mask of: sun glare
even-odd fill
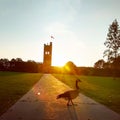
[[[66,63],[65,59],[61,58],[57,58],[57,57],[53,59],[53,63],[52,64],[53,66],[57,66],[61,67],[65,65]]]
[[[40,95],[40,92],[38,92],[37,95]]]

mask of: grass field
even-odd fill
[[[120,78],[117,78],[115,81],[113,78],[109,77],[103,77],[87,76],[80,76],[66,75],[54,74],[54,76],[66,84],[73,88],[75,88],[75,83],[76,77],[81,79],[81,81],[83,82],[79,83],[81,93],[85,94],[85,95],[90,97],[96,101],[105,105],[111,109],[117,112],[118,113],[120,113]]]
[[[30,90],[35,83],[39,80],[42,75],[43,74],[37,73],[25,73],[9,72],[0,72],[0,115],[4,112],[19,99],[28,91]]]

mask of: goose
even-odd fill
[[[72,104],[73,106],[74,104],[72,100],[73,99],[75,99],[79,94],[79,89],[78,82],[82,82],[80,81],[82,80],[78,79],[76,81],[76,89],[74,90],[70,90],[58,95],[57,98],[58,99],[62,98],[68,101],[67,104],[67,106],[70,106]],[[69,103],[71,102],[71,104]]]

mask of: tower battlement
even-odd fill
[[[51,46],[52,48],[52,42],[49,43],[51,44],[46,43],[48,44],[44,44],[44,47],[50,47]]]

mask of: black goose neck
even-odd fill
[[[76,83],[76,89],[79,89],[78,82],[77,80]]]

